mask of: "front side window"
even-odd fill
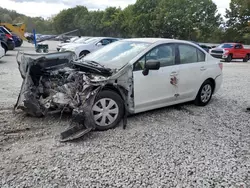
[[[236,46],[235,44],[235,49],[242,49],[242,45],[238,44]]]
[[[180,64],[186,64],[200,62],[204,62],[205,60],[205,53],[200,50],[197,48],[193,46],[184,44],[180,44],[179,47],[180,60]]]
[[[151,60],[156,60],[160,62],[160,66],[162,67],[175,65],[175,45],[173,44],[167,44],[165,45],[161,45],[156,47],[149,52],[145,55],[137,62],[135,63],[134,68],[135,71],[139,70],[143,70],[145,65],[146,61]]]
[[[102,44],[102,45],[106,45],[111,43],[108,39],[104,39],[100,41]]]

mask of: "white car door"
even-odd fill
[[[5,51],[3,47],[0,45],[0,58],[1,58],[5,55]]]
[[[176,88],[175,84],[171,82],[171,78],[175,75],[177,71],[176,60],[176,48],[175,44],[164,44],[156,47],[150,51],[134,64],[133,78],[134,82],[134,93],[135,113],[149,110],[162,107],[176,103]],[[145,76],[141,73],[144,68],[145,62],[152,59],[160,61],[161,66],[159,70],[149,70],[149,74]]]
[[[188,44],[178,44],[179,54],[180,58],[177,72],[178,76],[177,75],[178,80],[177,85],[178,101],[181,102],[192,100],[196,97],[196,95],[204,80],[203,75],[204,71],[207,69],[205,59],[205,53],[203,52],[198,48]]]

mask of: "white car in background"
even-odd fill
[[[4,55],[5,57],[5,50],[0,44],[0,57],[1,59]]]
[[[117,38],[107,37],[93,37],[89,39],[84,41],[83,43],[73,43],[66,45],[61,48],[60,52],[68,51],[72,51],[75,52],[77,58],[83,57],[90,53],[99,49],[107,45],[116,41],[121,40]]]
[[[75,37],[73,38],[72,38],[68,41],[70,42],[63,42],[58,44],[57,47],[57,51],[59,52],[63,46],[68,45],[74,43],[78,43],[78,44],[82,43],[88,39],[92,37]]]

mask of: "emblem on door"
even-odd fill
[[[171,77],[170,82],[172,85],[176,86],[178,81],[176,77],[174,76],[175,77]]]

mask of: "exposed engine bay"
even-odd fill
[[[20,54],[17,55],[17,60],[20,72],[24,80],[21,89],[17,102],[15,106],[15,110],[20,109],[32,116],[40,117],[48,114],[68,112],[66,113],[72,113],[72,120],[78,124],[74,126],[70,126],[65,132],[61,133],[61,140],[64,141],[75,139],[90,131],[95,129],[95,124],[91,108],[92,108],[95,98],[99,91],[108,84],[110,83],[110,77],[113,73],[112,70],[99,66],[92,62],[92,64],[84,64],[74,61],[74,54],[69,52],[60,53],[49,54],[45,56],[40,56]],[[122,94],[124,102],[127,103],[128,98],[126,97],[128,93],[122,85],[122,89],[118,88]],[[117,79],[113,85],[117,86]],[[127,85],[126,82],[122,81],[123,85]]]

